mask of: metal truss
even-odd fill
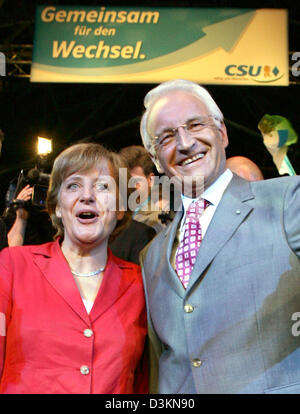
[[[0,51],[5,55],[6,61],[6,76],[11,77],[30,77],[30,71],[32,60],[32,48],[33,48],[32,44],[16,44],[6,45],[8,44],[0,45]]]

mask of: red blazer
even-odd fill
[[[0,333],[0,393],[28,393],[32,394],[57,393],[103,393],[107,394],[128,393],[147,393],[147,369],[141,369],[146,331],[146,319],[144,295],[140,269],[136,264],[126,262],[113,256],[110,250],[102,283],[90,314],[87,313],[68,265],[61,251],[58,241],[41,245],[5,248],[0,254]],[[3,325],[6,319],[6,337]]]

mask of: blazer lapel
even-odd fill
[[[192,289],[193,285],[203,273],[208,266],[217,254],[223,247],[252,209],[249,205],[245,204],[245,201],[255,198],[250,188],[249,182],[245,181],[234,175],[223,195],[201,244],[199,251],[191,276],[187,291]]]
[[[132,271],[133,275],[129,272],[126,273],[126,278],[124,275],[124,269],[129,267],[131,270],[131,265],[126,265],[115,260],[113,255],[110,249],[108,249],[108,259],[105,271],[103,276],[103,280],[90,313],[90,318],[92,322],[104,313],[107,309],[111,308],[116,301],[126,292],[135,279],[136,273]]]
[[[161,255],[161,259],[163,263],[162,272],[166,274],[169,281],[169,285],[177,294],[179,297],[183,298],[185,294],[185,290],[176,272],[173,267],[171,262],[172,252],[173,246],[175,241],[178,228],[183,215],[183,210],[179,210],[176,214],[172,222],[165,231],[165,240],[163,244],[162,248],[159,254]]]
[[[61,251],[58,240],[54,243],[49,243],[50,248],[46,250],[44,245],[36,246],[34,253],[35,253],[34,261],[44,276],[52,286],[81,318],[90,326],[90,320],[83,303],[80,294],[64,256]]]

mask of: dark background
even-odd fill
[[[3,199],[10,180],[18,175],[21,169],[33,167],[35,163],[35,148],[37,135],[53,138],[54,151],[53,156],[69,145],[81,139],[90,137],[115,150],[131,144],[141,144],[139,133],[139,121],[143,108],[143,98],[146,92],[154,86],[153,84],[73,84],[35,83],[31,84],[26,74],[30,73],[30,65],[7,65],[7,77],[0,77],[0,127],[5,134],[0,163],[0,213],[3,208]],[[280,115],[289,119],[299,135],[300,133],[299,100],[300,77],[293,77],[291,73],[289,87],[263,86],[234,86],[204,85],[212,94],[225,116],[230,142],[226,156],[242,155],[250,158],[260,166],[266,178],[278,176],[276,168],[263,144],[257,125],[264,114]],[[166,6],[189,7],[222,7],[285,8],[289,9],[289,54],[300,50],[299,34],[300,30],[300,1],[294,1],[173,1],[88,1],[64,0],[60,1],[0,0],[0,47],[12,45],[32,45],[33,39],[35,5],[40,4],[67,5],[142,6],[161,7]],[[288,156],[299,175],[300,166],[300,141],[289,150]],[[25,48],[22,54],[31,60],[30,55]]]

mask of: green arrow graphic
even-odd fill
[[[162,68],[177,64],[213,51],[216,48],[220,47],[229,52],[239,40],[247,26],[255,15],[256,10],[207,26],[202,29],[205,34],[205,36],[189,45],[178,50],[159,57],[141,62],[118,66],[113,67],[109,66],[96,68],[85,68],[55,67],[55,73],[65,73],[76,74],[86,76],[102,76],[122,74],[127,74],[139,72],[144,72],[158,68]],[[35,68],[43,70],[53,70],[53,66],[35,64]],[[142,50],[143,53],[147,52]]]
[[[251,11],[239,16],[228,19],[221,22],[206,26],[202,29],[206,34],[204,37],[183,48],[165,55],[146,61],[120,67],[109,67],[106,72],[111,74],[116,73],[129,73],[140,72],[168,66],[186,61],[189,59],[197,57],[212,51],[218,47],[221,47],[227,51],[228,51],[237,43],[245,29],[255,15],[256,11]]]
[[[202,29],[204,33],[208,36],[202,40],[206,40],[206,44],[201,47],[201,53],[202,51],[202,47],[208,51],[213,49],[218,46],[220,46],[228,52],[231,50],[238,41],[242,35],[246,27],[250,22],[255,15],[255,11],[251,11],[242,15],[225,20],[224,21],[207,26]]]

